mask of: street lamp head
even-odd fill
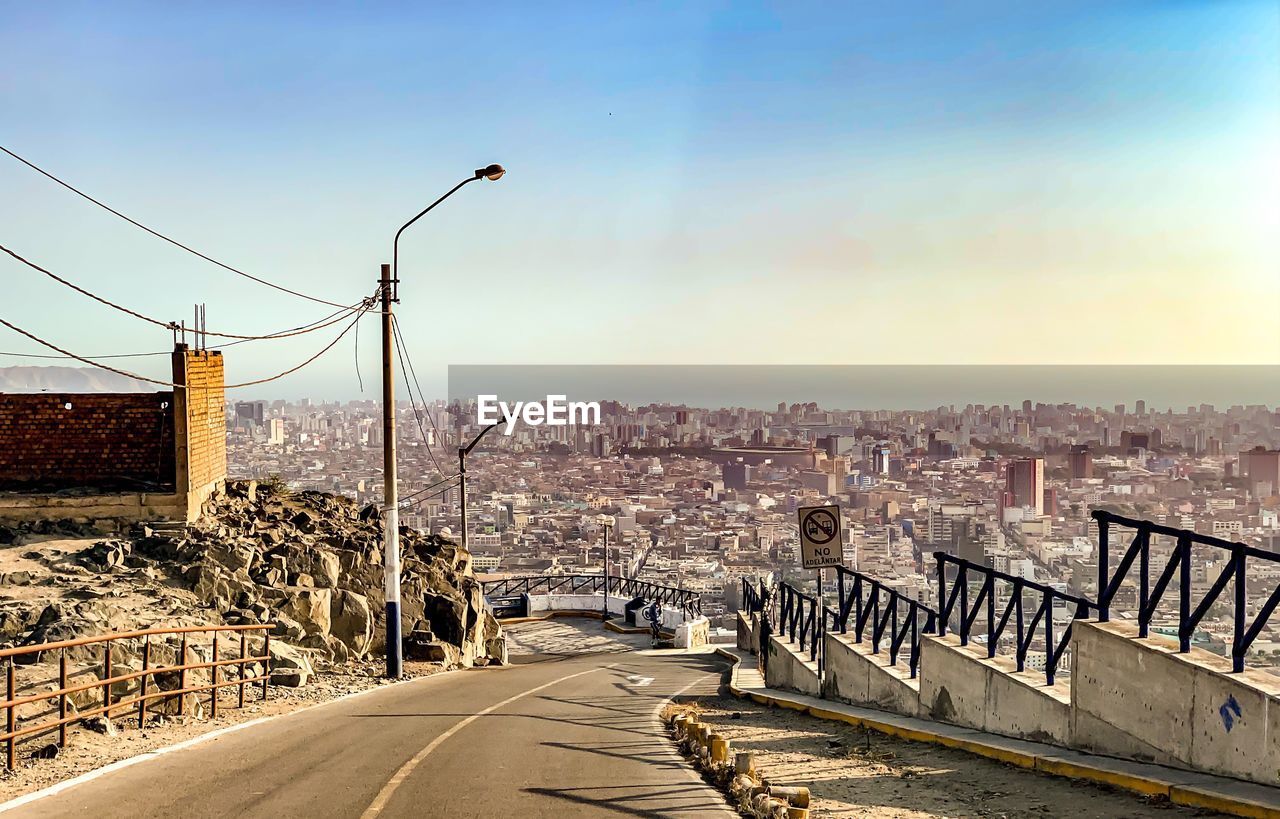
[[[475,171],[475,178],[478,179],[482,177],[489,179],[491,181],[495,181],[501,178],[506,172],[504,168],[498,164],[491,164],[486,167]]]

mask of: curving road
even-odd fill
[[[655,715],[671,695],[715,695],[726,662],[714,655],[638,650],[645,641],[605,633],[595,621],[561,621],[522,624],[511,629],[512,665],[429,677],[288,715],[104,775],[7,813],[14,817],[223,817],[228,816],[309,817],[730,817],[722,797],[699,778],[673,751]]]

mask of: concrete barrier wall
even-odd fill
[[[919,685],[921,716],[1007,736],[1065,745],[1070,739],[1070,697],[1068,685],[1061,682],[1052,687],[1045,686],[1043,673],[1015,673],[1013,660],[1003,658],[987,659],[983,648],[980,654],[960,645],[956,635],[922,637]]]
[[[1125,623],[1076,622],[1072,636],[1072,744],[1082,749],[1248,779],[1268,785],[1280,785],[1280,679],[1256,670],[1232,675],[1229,659],[1195,648],[1187,654],[1178,654],[1175,642],[1157,639],[1137,640],[1135,627]]]
[[[981,646],[961,647],[957,636],[922,636],[919,676],[912,682],[906,668],[888,667],[886,658],[870,654],[870,645],[857,645],[850,637],[832,633],[824,636],[824,679],[819,683],[816,664],[795,646],[773,635],[768,642],[767,686],[1050,744],[1239,778],[1273,786],[1280,785],[1280,679],[1255,669],[1232,675],[1229,660],[1199,649],[1179,655],[1172,640],[1136,640],[1136,628],[1126,623],[1099,624],[1081,620],[1073,623],[1070,670],[1053,687],[1045,686],[1043,672],[1015,672],[1012,658],[987,659]],[[750,651],[758,637],[758,624],[739,612],[739,647]]]
[[[134,493],[98,494],[87,496],[67,496],[32,494],[6,494],[0,494],[0,520],[25,521],[68,519],[84,522],[99,520],[114,521],[134,521],[168,519],[185,519],[186,507],[182,497],[176,494]]]
[[[552,611],[602,611],[604,601],[602,595],[582,594],[576,595],[568,594],[554,594],[550,595],[529,595],[529,609],[531,615]],[[611,599],[609,609],[611,613],[622,614],[622,603]]]
[[[675,643],[678,648],[691,648],[708,645],[710,641],[710,621],[705,617],[698,618],[678,625],[675,630]]]
[[[604,607],[604,597],[600,594],[551,594],[547,595],[529,595],[530,616],[551,611],[602,611]],[[680,609],[663,606],[660,623],[663,629],[674,632],[685,620],[685,613]],[[618,617],[625,617],[625,607],[630,598],[611,596],[608,602],[608,609],[611,615]],[[647,620],[638,624],[644,626]]]
[[[768,687],[793,691],[817,697],[821,695],[816,663],[809,661],[807,650],[802,654],[798,648],[798,643],[794,645],[771,635],[769,641],[765,680]]]
[[[822,682],[823,697],[915,717],[919,714],[920,700],[917,680],[912,680],[904,658],[900,658],[900,666],[890,666],[887,649],[880,655],[872,654],[870,644],[859,645],[849,636],[829,632],[824,638],[824,678]]]
[[[747,651],[755,655],[759,655],[759,614],[746,614],[740,611],[737,614],[737,647],[742,650]]]

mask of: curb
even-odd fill
[[[1221,793],[1202,786],[1184,785],[1164,779],[1092,765],[1080,759],[1068,759],[1058,754],[1036,754],[1012,747],[1013,740],[1007,745],[945,735],[804,704],[786,697],[745,690],[737,686],[738,668],[742,658],[732,652],[717,646],[716,653],[731,660],[729,690],[738,698],[797,711],[820,719],[841,722],[898,738],[950,747],[1026,769],[1061,777],[1107,785],[1146,796],[1163,796],[1174,804],[1190,807],[1205,808],[1237,816],[1261,819],[1273,819],[1279,814],[1274,806],[1246,798]]]

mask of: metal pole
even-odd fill
[[[610,526],[606,523],[604,526],[603,561],[604,585],[604,605],[603,614],[606,621],[609,617],[609,544]]]
[[[402,674],[402,656],[400,610],[400,564],[395,410],[392,305],[395,300],[394,288],[397,282],[392,278],[391,265],[383,264],[381,268],[380,286],[382,313],[382,361],[383,375],[382,388],[384,471],[384,587],[386,610],[386,677],[398,680]]]
[[[820,566],[817,570],[815,617],[814,631],[810,638],[814,641],[811,647],[814,651],[818,667],[818,675],[820,681],[823,676],[823,657],[821,653],[821,632],[825,625],[825,607],[822,590],[824,569]]]
[[[467,445],[458,447],[461,508],[460,507],[461,525],[461,544],[464,550],[468,550],[468,533],[466,503],[467,495],[466,484],[465,457],[473,448],[477,446],[482,437],[499,425],[495,423],[485,428]]]
[[[466,449],[460,446],[458,450],[459,463],[460,491],[461,545],[464,550],[468,550],[468,545],[467,497],[465,465]]]

